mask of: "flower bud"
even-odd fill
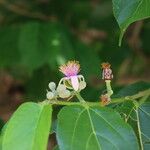
[[[109,94],[103,94],[105,95],[101,95],[100,99],[101,99],[102,106],[108,105],[109,104],[111,100],[109,96],[107,95]]]
[[[58,84],[57,91],[58,93],[62,92],[66,90],[66,86],[62,84],[60,84],[59,86]]]
[[[59,93],[59,97],[64,98],[69,98],[67,97],[71,96],[71,92],[69,90],[65,90]]]
[[[49,99],[50,100],[54,98],[54,93],[52,92],[47,92],[46,96],[48,100]]]
[[[49,86],[50,90],[54,91],[56,88],[56,84],[54,82],[50,82],[48,86]]]
[[[110,80],[113,79],[112,69],[110,67],[112,66],[108,63],[102,63],[102,68],[103,70],[102,75],[102,79],[106,80]]]

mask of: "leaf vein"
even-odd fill
[[[71,142],[71,147],[70,145],[71,149],[72,150],[73,150],[73,142],[74,138],[77,125],[79,119],[81,115],[86,109],[83,109],[79,114],[76,120],[73,132]]]
[[[101,147],[98,140],[95,130],[93,125],[91,116],[89,110],[91,108],[87,108],[87,113],[88,111],[89,118],[91,125],[92,130],[94,135],[95,135],[96,142],[98,143],[99,150],[101,150]]]
[[[116,132],[120,137],[126,141],[127,141],[117,130],[113,127],[109,121],[108,121],[103,117],[95,111],[92,109],[91,110],[100,117],[108,124],[109,124],[112,129],[116,131]]]

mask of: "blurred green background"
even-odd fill
[[[76,60],[80,61],[81,67],[81,74],[84,75],[88,85],[86,89],[82,93],[83,97],[86,99],[98,100],[101,93],[104,89],[104,83],[101,79],[101,69],[100,64],[105,61],[111,63],[112,65],[114,77],[113,84],[114,92],[116,93],[120,87],[139,81],[150,81],[150,71],[149,67],[150,63],[149,59],[150,53],[149,47],[150,31],[150,23],[149,19],[132,24],[128,29],[125,35],[121,47],[118,46],[119,28],[112,12],[112,4],[111,0],[31,0],[0,0],[0,116],[5,123],[13,112],[23,101],[40,101],[45,99],[47,86],[50,81],[58,82],[62,75],[58,70],[58,66],[70,60]]]

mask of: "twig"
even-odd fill
[[[24,16],[37,19],[46,20],[56,21],[56,17],[52,16],[47,16],[41,13],[37,12],[30,12],[29,10],[22,8],[21,7],[16,5],[17,4],[10,4],[4,0],[0,0],[0,5],[4,6],[7,10],[12,11],[14,13]]]
[[[132,95],[133,96],[128,96],[119,98],[115,98],[111,100],[110,104],[121,103],[125,102],[126,101],[130,101],[135,100],[142,97],[148,95],[146,96],[150,96],[150,89],[146,89],[148,90],[145,90],[136,94]],[[56,101],[50,100],[52,101],[46,100],[47,102],[53,105],[85,105],[86,102],[86,105],[91,106],[103,106],[101,102],[87,102],[87,101],[84,103],[78,102],[74,102],[60,101]]]

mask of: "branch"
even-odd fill
[[[150,96],[150,89],[146,89],[148,90],[145,90],[131,96],[122,97],[120,98],[115,98],[111,100],[110,104],[121,103],[122,103],[126,101],[132,101],[145,96]],[[52,100],[46,100],[43,102],[48,103],[54,105],[81,105],[96,106],[103,106],[101,102],[86,102],[88,101],[84,102],[71,102],[54,100],[50,101]]]
[[[32,12],[32,13],[28,10],[21,7],[15,4],[10,4],[4,0],[0,0],[0,5],[4,6],[6,9],[12,12],[23,16],[37,19],[46,20],[56,21],[56,17],[52,16],[47,16],[41,13],[37,12]]]

